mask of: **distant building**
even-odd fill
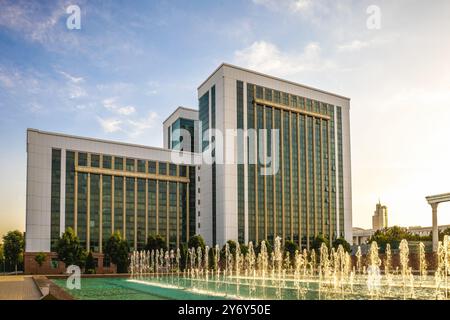
[[[365,244],[372,235],[374,234],[376,230],[370,229],[365,229],[354,227],[353,228],[352,232],[353,238],[353,245],[358,245]]]
[[[372,217],[372,229],[374,230],[378,230],[383,229],[388,227],[388,215],[387,206],[383,205],[382,206],[380,202],[376,205],[376,209],[373,216]]]
[[[408,227],[408,231],[413,234],[421,236],[427,236],[431,235],[432,230],[432,226],[428,227],[414,226],[410,227]],[[440,225],[442,226],[438,226],[438,231],[441,232],[448,228],[450,228],[450,225]]]

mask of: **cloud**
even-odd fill
[[[362,49],[371,48],[383,45],[392,43],[394,40],[398,39],[398,35],[392,35],[390,36],[380,37],[367,40],[366,41],[354,40],[350,42],[337,45],[337,48],[338,52],[354,52],[362,50]]]
[[[268,9],[275,10],[289,10],[292,12],[299,12],[307,10],[314,4],[311,0],[253,0],[253,3],[257,5],[261,5],[268,8]]]
[[[235,63],[261,72],[275,74],[279,76],[285,76],[294,74],[305,71],[321,71],[336,67],[332,61],[321,58],[321,49],[318,43],[312,42],[306,45],[302,53],[287,53],[281,52],[277,46],[269,42],[263,41],[256,41],[248,47],[235,51],[234,56]]]
[[[135,108],[132,106],[124,106],[126,107],[121,107],[117,109],[117,113],[123,115],[129,115],[135,112]]]
[[[130,138],[135,138],[142,135],[144,133],[149,129],[153,128],[159,117],[156,112],[149,112],[145,118],[131,119],[120,119],[112,117],[113,118],[107,118],[97,117],[97,119],[102,128],[105,133],[109,133],[122,132],[126,134]]]
[[[100,117],[97,117],[97,119],[101,126],[104,132],[109,133],[113,133],[118,131],[122,131],[122,129],[120,125],[122,124],[122,121],[117,119],[111,118],[104,119]]]
[[[103,100],[103,106],[107,109],[111,111],[120,115],[124,115],[127,116],[132,114],[136,111],[135,107],[131,106],[119,106],[116,102],[117,99],[114,97],[110,98],[108,98]]]
[[[62,71],[58,71],[59,73],[65,77],[65,78],[74,83],[77,84],[84,81],[84,78],[82,77],[77,77],[73,76],[66,72]]]
[[[7,88],[11,88],[15,86],[15,77],[13,77],[5,73],[3,73],[0,69],[0,84],[5,87]]]
[[[155,124],[158,118],[158,117],[157,113],[153,112],[149,112],[146,118],[138,120],[128,120],[129,127],[128,134],[133,138],[141,135],[148,129],[152,128]]]
[[[370,41],[365,41],[354,40],[352,42],[340,45],[338,45],[338,51],[358,51],[362,49],[370,46]]]
[[[40,2],[20,1],[4,1],[2,4],[2,10],[0,10],[0,26],[10,29],[19,33],[32,42],[37,42],[42,44],[51,43],[56,43],[64,39],[68,34],[67,32],[62,33],[57,27],[58,22],[66,15],[64,1],[59,1],[50,7]]]

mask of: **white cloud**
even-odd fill
[[[113,133],[118,131],[122,131],[121,125],[122,123],[122,121],[117,119],[111,118],[104,119],[100,117],[97,117],[97,119],[105,133]]]
[[[149,129],[154,128],[155,125],[158,119],[157,113],[153,112],[149,112],[145,118],[131,119],[121,119],[113,117],[111,118],[107,118],[97,117],[97,119],[102,128],[105,133],[109,133],[122,132],[128,136],[128,137],[133,139],[140,136],[145,133]]]
[[[84,81],[84,78],[82,77],[77,77],[73,76],[66,72],[62,71],[58,71],[59,73],[72,82],[76,84],[77,84]]]
[[[391,35],[389,36],[379,37],[371,39],[364,41],[358,40],[354,40],[350,42],[337,45],[337,48],[338,52],[353,52],[368,48],[372,48],[383,45],[388,44],[390,44],[397,39],[398,39],[398,35]]]
[[[102,100],[104,101],[103,102],[103,106],[107,109],[111,111],[120,115],[124,115],[127,116],[132,114],[136,111],[135,107],[131,106],[121,106],[116,103],[117,98],[113,97]]]
[[[363,42],[365,41],[354,40],[352,42],[340,45],[338,45],[338,51],[358,51],[362,49],[370,46],[370,42],[368,41]]]
[[[60,30],[57,26],[58,21],[66,15],[65,10],[66,6],[62,0],[58,0],[52,7],[52,9],[44,11],[47,14],[40,14],[42,4],[38,2],[18,2],[8,1],[2,2],[2,10],[0,10],[0,26],[16,31],[31,41],[43,44],[62,42],[62,41],[66,42],[68,35],[73,40],[69,33]]]
[[[272,10],[289,10],[295,12],[303,11],[308,9],[312,7],[313,2],[310,0],[253,0],[253,3],[264,6]]]
[[[132,106],[123,106],[125,107],[121,107],[117,109],[117,113],[121,115],[129,115],[135,112],[135,108]]]
[[[277,46],[269,42],[261,41],[256,41],[248,47],[241,50],[235,51],[234,57],[235,63],[261,72],[268,73],[280,76],[285,76],[294,74],[305,71],[320,71],[336,67],[332,61],[321,58],[321,49],[318,43],[313,42],[306,45],[302,53],[287,53],[281,52]]]
[[[154,127],[155,124],[158,117],[157,113],[153,112],[149,112],[149,113],[146,118],[138,120],[129,120],[128,122],[130,126],[130,128],[128,132],[131,137],[136,137],[141,135],[147,130],[153,127]]]

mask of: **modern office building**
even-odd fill
[[[164,149],[58,134],[29,129],[27,133],[27,185],[25,271],[29,273],[37,271],[34,257],[37,252],[49,253],[47,268],[39,268],[40,272],[61,272],[57,262],[54,245],[62,233],[69,227],[75,231],[82,245],[92,252],[97,259],[100,272],[109,270],[110,263],[103,259],[102,253],[106,242],[113,232],[119,231],[133,249],[143,249],[148,235],[161,234],[172,247],[186,241],[195,234],[196,190],[197,171],[194,164],[198,160],[199,154],[175,151],[183,155],[179,163],[172,162],[172,151]]]
[[[207,129],[218,129],[222,134],[222,148],[214,152],[223,158],[203,166],[200,175],[201,196],[198,215],[198,232],[204,235],[208,243],[223,243],[230,238],[241,242],[267,240],[272,241],[277,235],[286,240],[290,239],[307,247],[315,236],[322,234],[331,239],[344,236],[348,242],[352,240],[352,216],[349,99],[341,96],[223,63],[198,88],[199,106],[200,136],[206,133],[201,146],[204,151],[209,142],[218,138]],[[227,130],[242,129],[241,133],[226,134]],[[260,129],[270,130],[266,135]],[[273,162],[268,166],[267,158]]]
[[[98,258],[99,272],[108,272],[110,263],[102,254],[105,242],[114,231],[119,231],[133,249],[142,249],[149,235],[161,234],[173,248],[195,234],[201,234],[209,245],[222,245],[229,239],[242,242],[266,240],[271,241],[277,236],[308,247],[315,236],[322,234],[333,240],[340,236],[352,241],[351,173],[350,150],[349,99],[344,97],[223,63],[198,88],[198,110],[179,107],[163,123],[163,149],[39,131],[32,129],[27,130],[27,188],[25,272],[30,273],[37,271],[34,257],[37,252],[48,252],[51,258],[49,270],[39,272],[61,272],[54,251],[54,243],[68,227],[73,227],[82,244]]]

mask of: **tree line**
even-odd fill
[[[58,259],[67,265],[77,265],[84,269],[86,273],[95,273],[95,264],[90,251],[87,255],[85,250],[81,245],[73,230],[69,227],[57,242],[56,249],[58,255]],[[128,273],[130,248],[129,243],[123,239],[120,233],[116,231],[107,241],[103,251],[105,257],[109,258],[112,263],[116,265],[118,273]],[[204,253],[206,249],[206,245],[204,239],[199,235],[195,235],[190,238],[188,242],[180,244],[180,265],[182,269],[186,264],[189,248],[200,248]],[[165,239],[160,235],[150,235],[147,240],[144,250],[157,250],[169,248]],[[295,251],[300,250],[298,244],[293,241],[285,241],[283,248],[284,252],[289,252],[290,257],[294,257]],[[310,249],[320,250],[319,249],[323,242],[329,247],[331,242],[325,237],[319,236],[314,239]],[[338,238],[332,242],[332,247],[337,248],[341,244],[346,251],[350,252],[350,245],[344,238]],[[227,242],[231,254],[235,254],[237,245],[236,241],[230,240]],[[213,247],[209,248],[210,265],[214,264],[213,259],[215,252]],[[248,253],[248,246],[243,244],[239,244],[240,250],[244,255]],[[266,246],[268,253],[272,253],[272,244],[266,241]],[[261,240],[255,247],[255,252],[259,254],[261,246]],[[220,249],[221,259],[225,257],[225,245]]]

